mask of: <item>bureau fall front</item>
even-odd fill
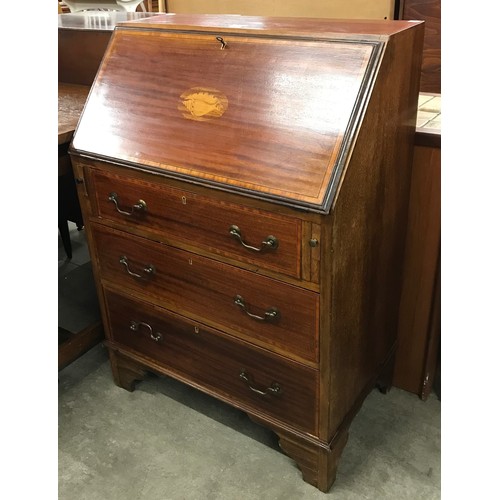
[[[350,424],[370,390],[390,387],[396,342],[397,320],[424,24],[399,21],[352,21],[168,14],[117,25],[93,85],[70,148],[101,307],[113,376],[116,384],[129,390],[150,371],[175,378],[246,412],[254,420],[277,433],[282,449],[297,462],[305,480],[325,492],[331,487]]]

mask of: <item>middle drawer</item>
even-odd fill
[[[144,299],[253,343],[289,357],[314,363],[318,362],[319,297],[316,293],[188,252],[96,224],[93,228],[93,235],[96,246],[101,277],[116,286],[123,286],[141,295]]]

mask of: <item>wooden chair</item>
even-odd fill
[[[141,9],[143,5],[144,6],[144,10],[142,11],[149,12],[167,12],[167,9],[166,0],[145,0],[142,2]]]

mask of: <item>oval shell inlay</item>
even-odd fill
[[[178,108],[183,114],[185,118],[201,121],[206,121],[215,118],[219,118],[224,114],[228,107],[228,99],[223,93],[215,89],[211,89],[200,87],[196,87],[188,90],[180,95],[181,101]]]

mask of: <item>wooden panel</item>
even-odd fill
[[[92,180],[96,200],[97,214],[101,218],[125,224],[128,231],[139,228],[153,232],[153,238],[163,241],[181,240],[192,246],[207,249],[211,252],[300,278],[301,223],[300,219],[285,217],[199,195],[190,191],[164,187],[129,177],[119,176],[92,170]],[[232,226],[238,226],[242,241],[262,251],[247,249],[229,232]],[[261,244],[272,236],[277,243],[276,248]],[[146,204],[146,210],[131,210],[142,199]],[[109,198],[111,193],[116,193],[118,208]],[[120,214],[117,208],[130,214]]]
[[[181,378],[230,399],[233,404],[249,407],[314,434],[317,428],[316,417],[318,372],[299,364],[240,343],[236,343],[206,327],[141,302],[128,299],[118,294],[107,290],[106,295],[111,326],[111,336],[113,340],[163,364],[167,373]],[[264,391],[276,382],[280,388],[279,394],[260,395],[252,391],[239,375],[244,371],[249,378],[249,383],[258,390]],[[130,328],[134,321],[137,326],[135,331]],[[159,340],[154,340],[151,335]]]
[[[93,32],[89,32],[74,30],[58,30],[58,78],[60,82],[70,83],[91,86],[95,77],[111,36],[112,31]]]
[[[140,19],[155,15],[151,13],[111,11],[97,11],[95,12],[67,13],[58,16],[58,81],[63,82],[90,86],[94,79],[116,24],[120,22]]]
[[[401,0],[401,19],[425,20],[425,30],[422,69],[420,89],[421,92],[441,93],[441,0]]]
[[[394,377],[394,385],[415,394],[423,395],[424,384],[431,388],[435,366],[437,349],[430,352],[432,360],[428,359],[429,342],[436,342],[431,337],[431,332],[439,336],[439,330],[431,329],[432,323],[433,306],[436,301],[435,290],[440,258],[440,234],[441,152],[440,148],[434,148],[415,146],[406,248],[404,282],[401,300],[398,334],[398,349]]]
[[[359,92],[370,77],[370,68],[376,53],[376,43],[278,39],[265,37],[223,36],[228,48],[222,50],[216,35],[174,34],[162,31],[138,31],[119,29],[114,35],[72,144],[76,150],[164,172],[177,177],[187,177],[199,183],[213,184],[229,190],[247,191],[269,199],[322,211],[327,210],[345,158],[349,151],[351,129],[357,118]]]
[[[404,253],[411,174],[411,163],[418,94],[418,77],[420,70],[420,58],[408,58],[408,53],[418,54],[422,47],[423,29],[421,24],[417,29],[407,31],[399,36],[398,44],[392,39],[387,47],[384,61],[358,139],[360,147],[356,147],[332,211],[333,223],[333,240],[332,279],[331,286],[322,292],[326,301],[330,292],[333,317],[330,366],[323,369],[330,370],[331,390],[330,400],[339,402],[330,406],[330,429],[336,429],[372,378],[395,352],[398,327],[398,315],[402,281]],[[395,87],[405,99],[397,102],[387,98]],[[342,377],[342,384],[334,383],[337,377]],[[322,343],[321,352],[328,348]],[[392,63],[390,74],[387,66]]]
[[[100,226],[94,226],[93,231],[99,257],[100,276],[106,281],[116,283],[146,297],[150,301],[234,334],[244,339],[277,352],[314,363],[318,357],[317,334],[318,324],[318,294],[283,283],[203,257]],[[250,317],[234,301],[238,295],[242,297],[250,313],[262,317],[272,308],[277,308],[280,316],[276,320],[262,321]],[[147,278],[137,279],[129,275],[125,265],[119,262],[122,256],[127,256],[129,270]],[[155,266],[155,274],[149,275],[142,270],[149,265]]]
[[[235,14],[265,16],[278,16],[326,18],[365,19],[379,19],[392,18],[394,11],[394,0],[351,0],[347,3],[343,0],[256,0],[249,2],[245,0],[168,0],[168,11],[177,13],[198,14]]]

